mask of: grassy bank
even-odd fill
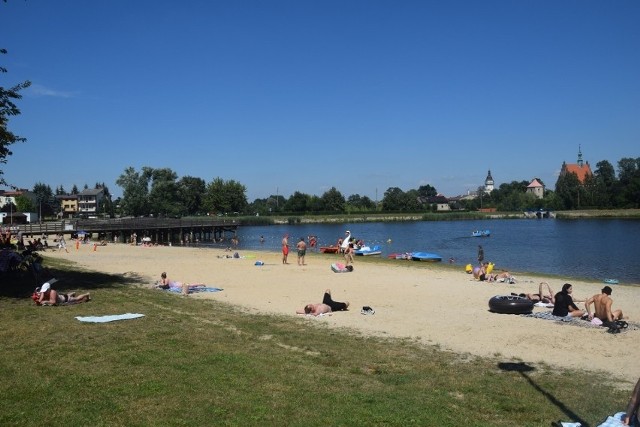
[[[37,307],[27,298],[1,297],[0,397],[0,425],[58,425],[125,426],[171,425],[190,426],[215,425],[273,425],[498,426],[549,426],[552,420],[579,421],[593,426],[626,403],[628,392],[616,389],[608,377],[580,372],[560,371],[548,366],[530,365],[523,361],[504,360],[496,348],[494,359],[483,359],[443,351],[436,346],[423,347],[410,340],[388,340],[364,337],[355,332],[331,330],[315,319],[256,315],[216,301],[187,298],[141,287],[141,279],[78,270],[69,264],[52,265],[61,284],[76,283],[92,293],[94,302],[66,307]],[[144,313],[141,319],[102,324],[81,323],[73,317],[126,313]]]

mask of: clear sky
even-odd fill
[[[0,85],[6,87],[28,79],[33,83],[18,103],[23,115],[10,119],[9,128],[29,141],[12,146],[13,155],[3,167],[7,182],[30,190],[37,181],[67,190],[104,182],[116,197],[123,191],[114,183],[127,167],[171,168],[180,176],[232,179],[246,185],[248,202],[277,193],[288,197],[296,191],[319,196],[334,186],[346,197],[355,194],[381,200],[386,189],[396,186],[405,191],[429,184],[448,197],[479,188],[490,169],[496,184],[540,178],[553,190],[562,161],[575,164],[579,145],[593,168],[601,159],[616,164],[623,157],[640,157],[640,0],[560,0],[448,1],[304,0],[170,0],[11,0],[0,4],[0,46],[10,51],[0,61],[10,71],[0,76]]]

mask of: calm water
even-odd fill
[[[460,266],[476,262],[478,243],[484,247],[485,260],[494,262],[497,268],[515,271],[525,271],[592,279],[614,278],[628,284],[640,284],[640,264],[636,258],[640,253],[640,220],[592,219],[582,220],[536,219],[503,220],[384,223],[286,225],[239,228],[240,251],[244,249],[259,249],[280,250],[280,242],[285,232],[290,235],[289,241],[292,246],[302,237],[313,235],[318,237],[319,245],[335,244],[348,228],[356,239],[363,239],[367,245],[380,245],[383,257],[390,253],[421,251],[438,253],[446,263],[451,257]],[[491,238],[471,238],[472,230],[491,230]],[[265,237],[265,244],[260,244],[260,235]]]

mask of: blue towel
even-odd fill
[[[87,317],[79,316],[74,317],[81,322],[102,323],[110,322],[120,320],[126,320],[144,317],[144,314],[125,313],[127,314],[114,315],[96,316],[85,316]]]
[[[190,288],[188,293],[207,292],[218,292],[223,290],[222,288],[212,287],[200,287],[196,288]],[[176,293],[182,293],[182,289],[180,288],[169,288],[168,291]]]

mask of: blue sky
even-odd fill
[[[296,191],[319,196],[334,186],[346,196],[357,194],[380,200],[387,188],[398,187],[405,191],[429,184],[447,196],[461,195],[483,184],[489,168],[497,185],[539,177],[553,189],[562,162],[575,163],[579,144],[593,168],[601,159],[616,164],[623,157],[640,157],[640,4],[637,0],[435,1],[309,1],[121,0],[104,1],[56,0],[12,0],[0,4],[0,46],[10,51],[0,61],[10,71],[0,76],[0,85],[6,87],[28,79],[33,83],[18,103],[23,114],[10,120],[8,128],[29,141],[11,146],[14,153],[2,167],[6,181],[29,190],[37,181],[69,190],[103,181],[117,197],[122,190],[114,183],[127,167],[171,168],[180,176],[196,176],[208,182],[217,177],[245,184],[249,201],[276,193],[288,197]]]

